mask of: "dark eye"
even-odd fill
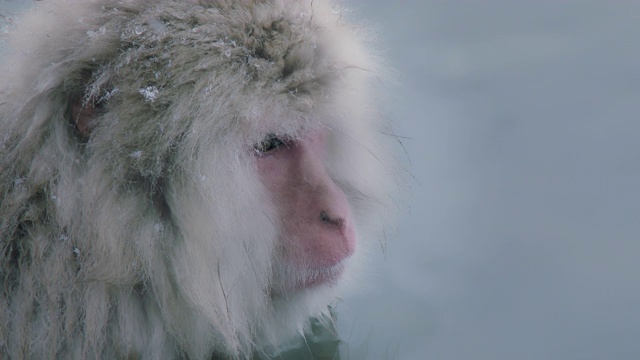
[[[259,154],[263,154],[277,149],[280,147],[285,145],[285,142],[279,138],[274,134],[268,134],[265,138],[254,146],[254,150]]]

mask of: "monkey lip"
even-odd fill
[[[317,268],[312,270],[307,270],[307,274],[296,283],[295,289],[299,289],[312,288],[312,287],[327,283],[335,283],[341,276],[345,268],[344,263],[340,262],[336,264],[328,267],[321,268]]]

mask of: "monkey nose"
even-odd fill
[[[343,203],[343,206],[338,206],[337,209],[327,209],[321,210],[317,219],[318,223],[323,230],[324,235],[320,241],[319,248],[322,249],[318,254],[323,254],[327,263],[332,264],[338,263],[346,258],[350,257],[354,253],[356,244],[355,233],[347,205]]]
[[[345,225],[345,221],[343,218],[330,216],[326,211],[321,211],[320,214],[320,219],[321,221],[329,226],[333,226],[339,228],[337,229],[342,229]]]

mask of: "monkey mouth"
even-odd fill
[[[311,288],[320,285],[330,283],[336,283],[341,276],[345,268],[344,263],[340,262],[331,266],[306,270],[303,275],[299,278],[294,287],[297,290]]]
[[[270,287],[269,291],[270,297],[286,297],[291,294],[301,291],[313,289],[318,286],[327,285],[334,285],[338,282],[346,267],[343,260],[333,265],[302,269],[299,268],[289,267],[283,272],[276,275]]]

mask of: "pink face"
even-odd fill
[[[354,253],[356,244],[353,223],[345,194],[335,183],[324,166],[326,145],[324,132],[318,131],[298,139],[281,138],[275,135],[269,135],[255,147],[257,155],[258,173],[261,180],[271,194],[278,210],[280,231],[284,250],[285,262],[296,272],[303,274],[292,286],[296,288],[304,288],[327,282],[335,281],[342,271],[342,262]]]

